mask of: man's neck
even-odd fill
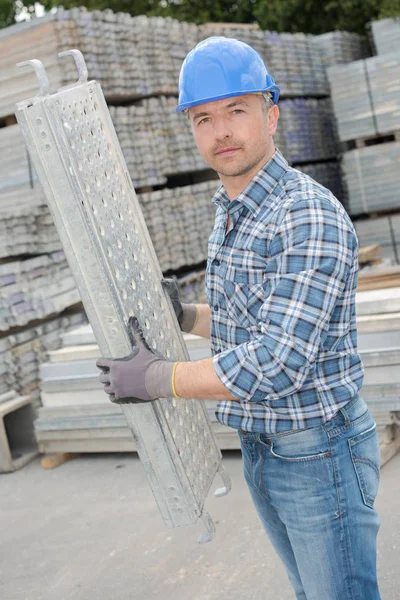
[[[250,171],[240,176],[227,176],[218,174],[230,200],[234,200],[247,186],[264,165],[271,159],[275,152],[275,147],[272,147],[271,151]]]

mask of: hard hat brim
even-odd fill
[[[268,88],[261,89],[257,90],[248,90],[242,91],[232,92],[225,94],[212,97],[198,99],[194,101],[180,104],[175,108],[175,112],[179,113],[184,111],[194,106],[195,106],[232,97],[240,96],[265,92],[270,92],[273,104],[277,104],[279,98],[280,92],[279,86],[275,85]]]

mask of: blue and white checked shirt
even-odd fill
[[[212,200],[217,206],[215,225],[209,241],[206,281],[207,298],[211,309],[211,343],[215,370],[222,382],[239,401],[223,401],[218,404],[217,417],[222,424],[248,431],[274,433],[318,426],[328,420],[359,392],[363,379],[363,367],[357,348],[355,298],[358,270],[358,247],[356,235],[350,219],[340,203],[328,190],[306,175],[291,168],[278,150],[236,199],[231,202],[222,185]],[[229,213],[232,221],[229,231],[225,233]]]

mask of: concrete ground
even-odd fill
[[[179,529],[166,529],[163,524],[139,460],[135,455],[81,455],[54,470],[43,470],[38,459],[16,473],[0,476],[0,600],[276,600],[294,599],[282,567],[260,526],[243,479],[240,453],[232,451],[224,453],[224,463],[233,481],[233,491],[226,497],[217,499],[211,496],[206,505],[217,525],[217,533],[213,542],[200,546],[195,541],[202,529],[200,525]],[[379,572],[382,600],[398,600],[400,596],[400,453],[383,468],[377,507],[381,515],[382,524],[379,539]]]

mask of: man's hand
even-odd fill
[[[154,354],[147,345],[136,318],[130,317],[128,325],[135,346],[132,354],[123,358],[115,359],[101,358],[97,360],[96,365],[102,372],[99,377],[100,381],[104,384],[104,390],[110,397],[111,401],[119,404],[128,403],[141,403],[151,401],[161,397],[174,397],[173,384],[173,376],[176,363],[164,361]]]
[[[176,281],[173,279],[163,279],[161,282],[164,289],[170,297],[178,322],[182,331],[186,333],[190,333],[196,324],[198,316],[196,305],[192,304],[182,303],[180,300],[178,287]]]

